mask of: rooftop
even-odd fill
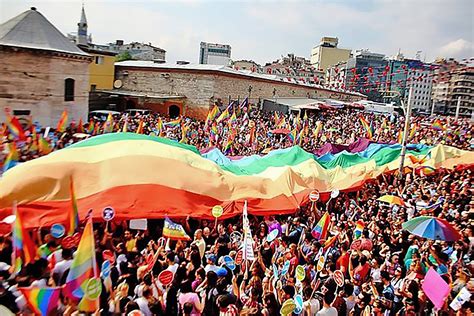
[[[29,10],[24,12],[0,25],[0,45],[6,46],[17,47],[50,51],[67,53],[77,55],[90,56],[81,50],[65,36],[39,12],[33,7]]]
[[[115,62],[115,67],[126,67],[149,68],[182,70],[197,71],[212,71],[255,78],[288,83],[301,86],[312,87],[325,90],[350,94],[365,97],[365,95],[355,92],[339,89],[332,89],[323,86],[300,82],[296,82],[295,80],[288,80],[288,78],[283,78],[279,76],[253,72],[249,70],[237,70],[226,66],[206,64],[188,64],[182,65],[167,63],[155,63],[152,61],[143,61],[127,60],[129,61]]]

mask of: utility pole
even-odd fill
[[[403,178],[403,174],[404,162],[406,154],[407,141],[410,123],[411,113],[412,98],[413,92],[413,87],[410,87],[405,113],[405,121],[403,134],[402,147],[400,158],[399,175],[399,179],[402,180]]]
[[[459,96],[458,99],[456,109],[455,115],[455,119],[458,120],[460,108],[461,102],[461,96]]]

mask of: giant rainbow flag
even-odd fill
[[[367,181],[377,177],[383,173],[398,170],[401,148],[399,144],[380,144],[372,143],[362,151],[355,153],[344,151],[335,154],[329,153],[319,157],[296,146],[287,149],[275,150],[264,156],[252,156],[231,160],[216,149],[202,155],[195,147],[159,137],[132,133],[111,133],[90,138],[61,150],[11,168],[0,179],[0,219],[10,215],[13,201],[17,201],[24,215],[24,223],[27,228],[51,225],[58,222],[67,223],[70,206],[69,177],[74,177],[75,194],[80,208],[79,217],[84,218],[89,209],[100,210],[94,213],[94,220],[102,220],[99,211],[109,206],[114,208],[117,219],[180,217],[190,216],[212,218],[211,207],[222,204],[224,211],[223,218],[241,214],[243,201],[248,200],[248,214],[260,215],[292,213],[302,204],[308,201],[309,192],[316,189],[320,192],[322,200],[326,200],[333,189],[344,191],[356,190]],[[473,165],[474,153],[442,145],[431,147],[424,145],[413,145],[408,149],[405,166],[418,168],[422,157],[428,157],[422,164],[436,169]]]

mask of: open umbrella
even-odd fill
[[[390,195],[385,195],[377,199],[379,201],[388,203],[394,205],[392,204],[403,206],[405,205],[404,201],[399,197],[398,196]]]
[[[406,230],[415,235],[426,238],[434,240],[453,241],[460,239],[461,237],[460,233],[450,224],[444,219],[439,218],[430,216],[419,216],[408,221],[402,224],[402,228]]]

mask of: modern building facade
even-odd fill
[[[40,13],[34,7],[29,10],[24,12],[0,25],[0,71],[1,75],[0,90],[0,121],[5,121],[4,108],[9,108],[13,114],[22,117],[31,116],[43,126],[55,126],[64,110],[68,111],[70,120],[87,119],[89,90],[89,65],[93,57],[81,50],[65,36]]]
[[[209,43],[205,42],[201,42],[200,47],[199,64],[221,65],[225,66],[229,66],[231,62],[231,45]]]
[[[311,64],[317,69],[321,70],[325,73],[327,69],[336,64],[340,62],[347,61],[350,57],[351,53],[351,49],[346,49],[338,48],[338,38],[332,37],[323,37],[318,45],[313,48],[311,52]]]
[[[434,112],[444,114],[455,115],[458,101],[460,100],[460,109],[459,114],[462,116],[471,116],[474,110],[474,67],[470,67],[463,65],[452,59],[447,60],[438,60],[436,63],[436,68],[434,72],[434,78],[433,83],[432,96],[434,107]]]

